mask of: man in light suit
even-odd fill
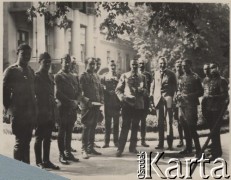
[[[164,145],[164,128],[165,120],[167,123],[167,129],[168,133],[167,138],[168,147],[171,151],[172,147],[173,137],[173,129],[172,125],[173,117],[172,103],[174,94],[176,92],[177,86],[177,82],[175,74],[171,70],[167,69],[167,62],[165,57],[160,57],[158,61],[159,65],[159,70],[155,72],[154,78],[150,89],[150,95],[153,105],[155,108],[157,112],[158,121],[159,137],[159,143],[156,149],[163,149]]]

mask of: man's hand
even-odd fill
[[[73,109],[78,109],[78,104],[77,100],[72,100],[71,103],[72,101],[72,105]]]

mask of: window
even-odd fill
[[[110,51],[107,51],[107,63],[109,63],[111,59],[110,56]]]
[[[17,41],[18,45],[18,47],[21,43],[25,43],[29,44],[29,33],[26,31],[18,30],[18,43]]]
[[[85,60],[85,45],[83,44],[81,44],[81,62],[84,62]]]
[[[126,54],[126,71],[128,71],[130,67],[130,59],[129,54]]]
[[[122,64],[122,59],[121,54],[119,51],[118,53],[117,65],[119,72],[121,69],[122,65],[121,62]]]
[[[48,35],[45,35],[45,51],[48,52]]]
[[[80,44],[81,48],[80,52],[81,56],[81,62],[85,62],[85,57],[86,59],[85,55],[86,57],[86,27],[85,26],[81,26],[80,29]]]

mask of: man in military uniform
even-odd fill
[[[144,108],[141,119],[141,129],[140,127],[141,135],[141,145],[145,147],[149,147],[149,145],[145,142],[146,130],[146,119],[149,112],[149,103],[150,105],[149,100],[150,88],[152,80],[152,76],[149,72],[145,71],[145,64],[144,60],[140,60],[139,63],[139,72],[145,76],[147,85],[147,94],[144,94]]]
[[[183,138],[183,128],[179,119],[179,109],[180,108],[176,107],[175,106],[174,119],[178,121],[178,128],[179,138],[179,142],[177,146],[178,147],[182,147],[184,145]],[[177,81],[178,83],[180,78],[183,74],[182,65],[182,60],[177,60],[175,64],[176,75]],[[176,101],[175,103],[177,103]]]
[[[60,153],[59,161],[64,164],[69,164],[68,160],[74,161],[78,163],[79,159],[74,157],[74,156],[71,152],[71,140],[74,123],[76,121],[77,115],[77,107],[78,103],[77,100],[81,93],[76,77],[70,72],[71,64],[71,59],[69,54],[65,54],[63,58],[61,60],[62,69],[55,75],[56,93],[56,97],[60,103],[61,104],[59,107],[60,119],[58,137],[58,145]]]
[[[49,168],[57,170],[59,167],[50,162],[50,147],[52,131],[55,121],[55,107],[56,105],[54,95],[54,80],[53,76],[49,73],[49,71],[51,64],[51,60],[50,55],[47,52],[40,54],[39,61],[40,65],[40,69],[36,72],[35,79],[35,91],[37,100],[38,108],[38,116],[36,124],[35,139],[34,151],[35,150],[36,165],[41,168]],[[43,161],[42,158],[42,142],[43,144]]]
[[[80,91],[80,86],[78,74],[78,65],[76,61],[76,59],[77,58],[73,57],[71,59],[71,73],[75,76],[78,83],[78,88]],[[78,151],[71,146],[71,152],[76,152]],[[78,115],[78,111],[80,111],[79,105],[79,101],[78,104],[77,113]]]
[[[116,147],[118,146],[119,120],[121,105],[119,100],[116,94],[115,93],[115,89],[118,83],[120,76],[116,71],[116,64],[114,60],[111,60],[109,66],[109,72],[104,75],[101,79],[101,82],[104,88],[104,101],[105,121],[105,143],[103,147],[104,148],[110,147],[109,146],[111,130],[111,122],[113,118],[113,130],[114,144]]]
[[[198,118],[197,113],[197,107],[199,104],[199,100],[198,98],[203,95],[203,90],[199,76],[193,72],[192,71],[191,69],[192,63],[190,60],[186,59],[182,61],[182,67],[184,74],[180,77],[179,82],[178,90],[176,98],[178,103],[180,120],[182,124],[184,131],[186,142],[186,148],[180,152],[180,154],[187,155],[191,154],[192,152],[192,138],[193,138],[196,150],[196,152],[197,156],[198,156],[201,150],[200,142],[199,141],[199,137],[197,133],[197,122]]]
[[[95,72],[95,65],[96,63],[95,58],[89,58],[87,62],[87,68],[85,72],[80,76],[80,83],[83,97],[81,103],[82,114],[82,118],[81,120],[83,124],[82,139],[82,155],[84,159],[88,159],[89,158],[88,154],[100,155],[102,154],[94,149],[95,133],[96,126],[101,114],[100,109],[100,105],[104,104],[103,103],[103,94],[101,84],[99,77]]]
[[[35,79],[34,72],[28,64],[30,60],[31,56],[31,47],[27,44],[22,44],[18,46],[17,52],[18,58],[16,63],[7,68],[4,73],[3,84],[3,103],[5,112],[13,117],[12,122],[12,132],[15,136],[14,159],[30,164],[30,143],[32,135],[32,132],[34,125],[36,117],[36,107],[35,92],[34,81]]]
[[[96,75],[100,78],[99,74],[98,74],[101,67],[101,59],[99,58],[95,58],[95,64],[96,62],[95,67],[95,71]],[[98,148],[102,148],[100,146],[95,143],[94,142],[94,147]],[[100,91],[103,91],[103,86],[102,88],[101,86],[102,90]]]
[[[122,119],[123,117],[122,127],[119,139],[118,149],[116,154],[117,158],[121,156],[123,151],[126,144],[128,134],[130,127],[131,126],[132,126],[130,142],[129,152],[133,153],[137,153],[136,147],[137,143],[137,133],[139,126],[139,122],[141,118],[143,110],[144,110],[144,94],[147,93],[146,87],[146,81],[145,76],[139,73],[138,70],[138,60],[131,60],[130,65],[131,69],[132,70],[128,72],[121,75],[120,79],[115,91],[118,97],[123,104],[122,109]]]
[[[210,74],[209,78],[206,78],[203,83],[204,87],[204,95],[203,97],[205,101],[204,107],[206,112],[206,119],[208,123],[210,131],[211,131],[215,128],[215,130],[212,135],[211,140],[212,140],[211,147],[211,155],[209,158],[212,160],[222,156],[222,151],[220,138],[221,118],[218,124],[216,124],[217,121],[219,117],[222,112],[223,107],[228,96],[228,84],[226,80],[219,74],[219,67],[217,63],[213,62],[214,63],[211,63],[209,67],[210,69]],[[218,126],[214,127],[214,125]]]
[[[207,107],[207,102],[206,102],[207,100],[206,93],[209,92],[209,88],[210,74],[210,65],[211,64],[207,63],[205,65],[204,63],[203,69],[204,75],[205,73],[205,78],[203,80],[202,85],[204,89],[204,95],[206,96],[203,96],[201,104],[202,114],[205,119],[209,118],[207,116],[208,114],[207,109],[206,105]]]
[[[159,137],[159,143],[156,149],[163,149],[164,145],[164,128],[165,120],[167,123],[167,129],[168,133],[167,138],[168,147],[171,151],[172,147],[173,137],[173,129],[172,125],[173,121],[173,111],[172,107],[173,101],[173,97],[176,91],[177,87],[177,82],[175,74],[171,70],[167,69],[167,62],[165,57],[160,57],[158,61],[159,65],[159,70],[155,72],[154,78],[152,83],[151,88],[150,96],[152,97],[154,105],[152,105],[156,108],[157,112],[158,121]]]

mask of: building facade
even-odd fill
[[[17,47],[20,43],[25,42],[29,44],[32,48],[32,53],[31,66],[36,70],[38,67],[38,58],[40,53],[47,51],[51,56],[53,60],[51,73],[56,73],[60,68],[60,59],[66,52],[77,59],[79,66],[79,73],[83,72],[85,68],[85,60],[89,57],[99,57],[102,61],[102,67],[107,66],[107,62],[112,59],[117,62],[119,71],[124,72],[129,69],[129,60],[134,57],[135,53],[130,42],[125,40],[119,39],[112,41],[106,40],[105,36],[106,35],[99,30],[100,20],[101,19],[90,13],[94,8],[94,3],[88,2],[74,2],[70,3],[69,11],[67,15],[69,26],[66,28],[60,28],[57,26],[49,26],[46,22],[44,16],[37,15],[32,21],[28,22],[27,10],[32,6],[36,7],[38,2],[4,2],[3,25],[4,30],[3,35],[4,35],[3,40],[4,41],[3,48],[3,65],[4,69],[8,66],[16,61],[17,57],[16,53]],[[55,2],[49,5],[50,11],[55,10],[56,7]]]

